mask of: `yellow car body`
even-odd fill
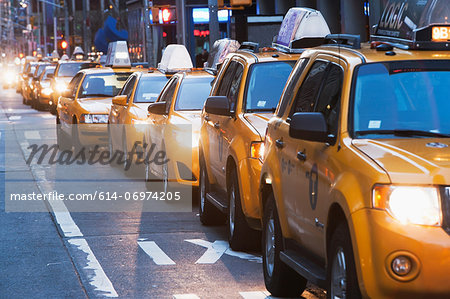
[[[260,229],[259,225],[262,211],[256,196],[259,187],[258,180],[262,165],[261,156],[264,144],[264,136],[269,119],[273,114],[284,86],[295,62],[301,54],[287,54],[270,49],[266,52],[254,53],[247,51],[239,51],[228,56],[220,70],[211,91],[211,97],[224,96],[234,105],[231,115],[221,115],[214,113],[209,113],[207,107],[209,100],[205,105],[202,116],[200,151],[200,160],[207,176],[209,194],[200,194],[200,219],[204,224],[208,224],[209,220],[216,221],[217,216],[207,217],[209,205],[213,204],[217,208],[224,214],[237,208],[233,217],[239,218],[233,228],[236,232],[241,231],[245,235],[251,233],[252,229]],[[251,243],[257,239],[238,237],[239,233],[234,237],[230,236],[230,243],[233,249],[242,249],[247,246],[245,242]],[[229,76],[241,76],[225,88]],[[231,195],[236,196],[235,200],[240,202],[230,204]],[[215,209],[210,209],[211,213],[215,213]]]
[[[169,161],[160,165],[153,163],[146,163],[146,179],[153,177],[159,178],[166,182],[176,182],[180,184],[198,187],[199,170],[198,159],[198,146],[201,121],[200,117],[201,111],[211,88],[210,82],[215,78],[210,74],[204,71],[192,70],[193,71],[180,72],[172,76],[163,89],[160,94],[157,101],[149,106],[149,111],[144,138],[144,142],[147,144],[145,156],[148,156],[148,150],[154,145],[153,152],[163,151]],[[158,113],[152,113],[152,106],[162,108]]]
[[[79,71],[68,85],[67,90],[58,100],[57,113],[58,134],[62,133],[71,140],[74,145],[87,145],[108,144],[108,137],[107,122],[112,102],[112,98],[118,93],[127,79],[135,70],[130,68],[94,68]],[[89,96],[89,81],[91,77],[101,78],[115,78],[111,84],[116,85],[104,85],[98,90],[105,90],[110,89],[109,94]],[[86,96],[83,96],[82,86],[86,85]]]
[[[108,121],[109,127],[109,141],[111,151],[118,150],[127,153],[132,149],[135,144],[137,145],[137,150],[142,152],[142,144],[145,125],[148,115],[147,109],[150,104],[156,101],[163,87],[170,77],[170,75],[166,75],[157,70],[153,70],[147,71],[135,72],[127,81],[118,96],[126,96],[126,102],[117,102],[113,99]],[[136,156],[133,156],[133,161],[136,160]]]
[[[445,124],[445,117],[439,109],[448,111],[449,106],[435,106],[446,85],[434,77],[450,73],[450,52],[408,50],[378,51],[364,44],[360,50],[343,47],[324,46],[305,51],[290,77],[275,116],[270,120],[266,137],[265,157],[260,180],[260,205],[265,207],[264,233],[277,226],[278,221],[284,245],[278,244],[278,258],[306,279],[331,290],[330,276],[338,259],[333,243],[353,251],[354,256],[346,256],[347,268],[354,267],[357,282],[350,291],[351,278],[344,281],[349,292],[359,289],[361,296],[369,298],[383,298],[450,297],[450,257],[450,159],[449,136],[411,130],[393,131],[402,127],[388,127],[391,115],[398,105],[403,105],[394,118],[398,124],[409,125],[403,113],[413,111],[419,120],[433,110],[430,122]],[[426,217],[441,217],[440,223],[414,222],[409,218],[422,212],[414,207],[414,193],[431,192],[428,199],[442,208],[438,213],[436,205]],[[316,121],[326,125],[308,136],[302,128],[317,128],[312,120],[300,127],[296,115],[303,119],[324,116],[324,120]],[[322,82],[326,89],[322,103],[322,90],[315,94],[318,102],[302,91],[308,89],[313,81]],[[382,71],[382,66],[388,68],[391,76],[418,76],[405,85],[407,79],[394,83],[377,73]],[[265,257],[271,254],[263,252],[266,286],[279,293],[271,280],[276,270],[271,273]],[[345,244],[335,240],[337,232],[348,232],[349,242]],[[397,202],[403,198],[395,194],[409,194],[411,201],[400,206]],[[273,242],[268,235],[264,243],[271,251]],[[421,95],[421,106],[417,106],[417,95],[409,93],[413,90]],[[427,67],[441,71],[426,76]],[[372,80],[357,81],[373,74]],[[320,87],[316,86],[310,89],[311,95]],[[374,116],[365,123],[365,115]],[[418,126],[426,121],[410,122]],[[332,102],[339,96],[341,102]],[[374,82],[384,82],[375,87]],[[328,95],[330,103],[324,102]]]

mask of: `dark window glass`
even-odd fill
[[[136,80],[136,76],[132,75],[134,76],[130,76],[125,84],[122,89],[120,93],[120,95],[127,95],[127,102],[128,104],[131,95],[133,91],[134,85]]]
[[[67,90],[69,90],[71,91],[71,95],[74,99],[76,97],[76,93],[79,85],[79,83],[83,76],[83,74],[78,74],[71,80],[67,88]]]
[[[249,75],[247,81],[246,91],[245,108],[247,112],[258,111],[270,111],[274,112],[279,102],[283,89],[295,63],[295,61],[280,61],[276,62],[271,62],[254,64],[251,66]]]
[[[316,61],[311,68],[307,76],[303,82],[296,95],[294,102],[293,108],[290,115],[291,115],[297,112],[312,112],[314,108],[317,96],[323,81],[326,71],[328,63],[321,61]]]
[[[81,87],[79,97],[112,97],[117,95],[120,91],[131,73],[100,73],[98,74],[92,74],[86,75]]]
[[[139,81],[136,90],[133,101],[135,103],[151,103],[155,102],[168,80],[166,76],[154,76],[144,77],[143,75]]]
[[[297,63],[291,78],[287,83],[286,89],[284,93],[283,97],[281,100],[280,106],[278,111],[277,116],[280,117],[285,113],[286,108],[289,104],[291,101],[293,97],[295,88],[307,64],[308,60],[309,59],[300,59]]]
[[[220,82],[220,85],[217,91],[217,95],[220,96],[227,96],[230,84],[234,74],[236,68],[239,64],[235,61],[231,61],[222,78]]]
[[[238,99],[239,91],[244,68],[240,63],[238,63],[231,83],[230,88],[228,95],[230,108],[230,111],[235,111],[237,99]]]
[[[324,116],[327,122],[328,129],[328,133],[336,136],[337,132],[338,124],[339,107],[342,88],[343,72],[340,66],[334,64],[330,64],[329,70],[327,73],[326,78],[324,82],[323,87],[318,98],[314,112],[321,112]]]
[[[56,76],[63,77],[73,77],[81,68],[82,62],[78,63],[74,63],[70,62],[72,63],[61,63],[57,72]]]
[[[190,77],[184,79],[181,83],[180,89],[178,93],[177,100],[175,104],[175,111],[184,110],[201,110],[210,92],[211,88],[210,84],[213,78],[212,77],[200,78],[188,78]]]

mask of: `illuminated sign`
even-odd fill
[[[192,14],[193,18],[193,22],[196,24],[209,23],[209,9],[207,8],[193,8]],[[218,16],[219,22],[228,22],[229,18],[229,10],[219,10],[218,12]]]
[[[450,40],[450,27],[442,26],[436,26],[432,27],[432,41],[437,42],[445,42]]]

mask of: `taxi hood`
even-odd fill
[[[91,114],[109,114],[111,108],[112,102],[112,98],[85,98],[81,99],[78,99],[80,106]]]
[[[273,113],[269,113],[265,112],[267,113],[252,113],[244,114],[244,118],[252,125],[259,134],[262,140],[263,139],[264,139],[268,122],[271,117],[273,116]]]
[[[431,184],[450,185],[450,140],[443,138],[421,138],[419,139],[394,139],[384,140],[362,139],[353,139],[352,144],[373,160],[388,173],[393,184]]]
[[[188,124],[192,125],[192,131],[195,132],[200,131],[201,123],[201,112],[200,110],[198,111],[174,111],[171,118],[171,124],[174,125],[184,124]]]

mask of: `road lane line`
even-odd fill
[[[170,257],[166,255],[162,249],[153,241],[138,241],[138,244],[145,253],[158,265],[174,265],[176,264]]]
[[[195,294],[175,294],[177,295],[173,295],[173,299],[200,299],[200,297],[199,297]]]
[[[252,291],[248,292],[239,292],[240,295],[245,299],[263,299],[274,298],[272,297],[271,297],[269,292],[265,291]]]
[[[24,134],[25,138],[29,140],[41,139],[41,137],[39,131],[33,130],[31,131],[25,131]]]
[[[86,240],[82,238],[76,238],[72,239],[68,239],[68,243],[75,246],[86,254],[86,259],[87,263],[83,268],[86,272],[86,276],[90,284],[95,288],[94,290],[98,292],[103,296],[108,297],[118,297],[118,295],[109,279],[106,275],[98,261],[89,246]]]
[[[10,116],[9,119],[10,121],[19,120],[23,117],[19,116]]]
[[[262,257],[243,252],[233,251],[229,246],[229,242],[222,240],[217,240],[213,243],[202,239],[188,239],[184,241],[194,244],[207,248],[207,250],[196,262],[196,264],[213,264],[219,260],[223,254],[236,257],[253,262],[262,263]]]

